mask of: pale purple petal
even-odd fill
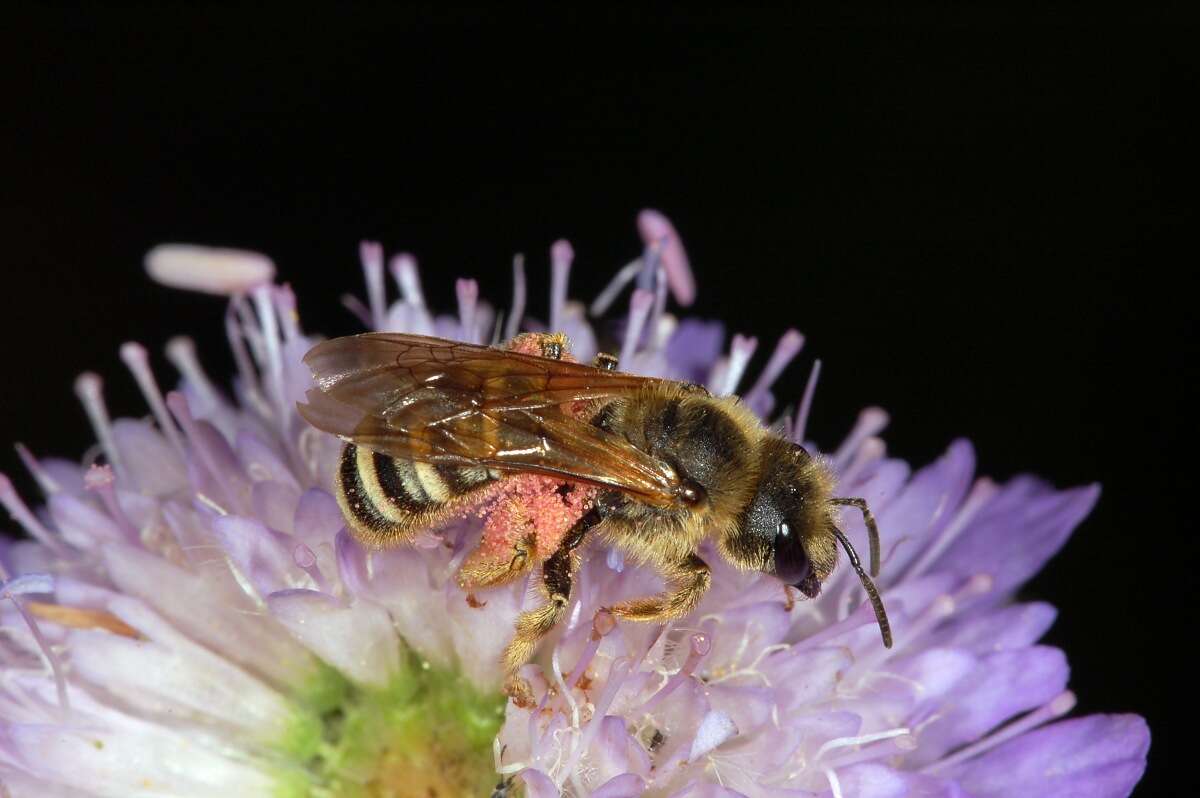
[[[1144,720],[1136,715],[1093,715],[1059,722],[1018,737],[977,758],[958,765],[950,772],[974,798],[1024,798],[1033,794],[1043,798],[1122,798],[1130,794],[1144,772],[1150,740],[1149,730]]]
[[[1095,485],[1058,492],[1031,478],[1018,478],[1006,485],[997,496],[982,509],[974,520],[930,570],[946,570],[965,575],[986,571],[994,577],[998,596],[1006,594],[1037,572],[1051,556],[1058,551],[1078,524],[1090,511],[1099,497],[1099,487]]]
[[[344,604],[323,593],[310,590],[287,590],[271,594],[267,599],[269,609],[298,639],[323,660],[357,683],[383,689],[400,669],[400,643],[385,610],[372,602],[360,600],[351,605]]]
[[[601,786],[591,793],[592,798],[636,798],[644,793],[646,787],[646,781],[642,777],[632,773],[626,773],[615,777],[605,782]]]

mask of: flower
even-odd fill
[[[897,644],[885,650],[853,574],[840,567],[816,600],[799,600],[772,577],[735,572],[712,553],[713,587],[693,615],[662,627],[617,622],[604,608],[623,598],[656,592],[655,576],[601,549],[585,557],[562,631],[525,670],[536,704],[523,708],[501,697],[498,660],[520,608],[538,599],[523,583],[464,595],[454,577],[480,535],[481,520],[473,515],[425,532],[414,547],[370,552],[351,538],[329,489],[339,443],[303,424],[293,408],[311,382],[300,358],[314,342],[300,330],[292,291],[275,283],[271,261],[255,254],[166,245],[149,253],[147,268],[160,283],[231,296],[224,323],[238,370],[231,399],[209,379],[188,339],[171,340],[166,354],[183,376],[178,390],[162,395],[143,347],[130,343],[120,350],[151,411],[150,419],[110,419],[98,375],[84,374],[76,387],[99,440],[89,466],[19,451],[47,501],[35,511],[0,476],[0,500],[29,539],[0,539],[0,779],[11,796],[446,796],[495,794],[625,796],[1127,796],[1144,769],[1149,733],[1141,717],[1101,715],[1061,720],[1074,706],[1064,653],[1037,643],[1056,615],[1048,604],[1014,602],[1014,591],[1056,552],[1099,497],[1096,485],[1061,491],[1028,476],[1001,485],[974,477],[974,455],[967,441],[954,442],[940,460],[914,473],[883,448],[884,411],[869,408],[841,446],[826,454],[844,495],[867,497],[886,536],[881,586]],[[722,325],[667,313],[668,292],[685,305],[696,293],[686,254],[669,220],[648,210],[638,220],[645,248],[591,307],[603,313],[627,283],[636,283],[619,337],[623,370],[706,383],[716,394],[736,392],[758,342],[737,335],[724,355]],[[525,264],[515,260],[513,305],[503,315],[479,296],[473,280],[457,281],[458,313],[436,316],[425,303],[415,259],[362,244],[368,301],[346,300],[369,328],[426,333],[478,342],[547,327],[567,332],[581,361],[597,350],[585,306],[566,300],[572,248],[559,241],[552,248],[551,312],[546,326],[525,315]],[[803,337],[790,330],[742,400],[765,420],[774,414],[773,381],[801,349]],[[796,414],[785,413],[779,429],[801,443],[819,369],[817,362]],[[401,300],[385,302],[386,268],[400,288]],[[849,537],[866,541],[859,518],[843,518]]]

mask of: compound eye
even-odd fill
[[[778,525],[773,544],[775,563],[775,573],[782,581],[797,587],[812,574],[811,564],[803,548],[798,531],[785,521],[781,521]]]

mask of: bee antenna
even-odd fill
[[[890,626],[884,606],[878,591],[871,579],[864,570],[855,549],[840,529],[835,526],[830,525],[829,529],[837,538],[847,553],[851,565],[857,574],[870,601],[880,629],[885,648],[891,648],[893,643]]]
[[[853,506],[861,511],[868,533],[870,552],[870,576],[878,577],[880,569],[880,541],[878,528],[874,517],[863,498],[833,498],[828,501],[835,506]]]

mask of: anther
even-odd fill
[[[651,292],[638,289],[633,292],[630,303],[629,318],[626,327],[625,336],[619,358],[620,362],[627,364],[632,363],[632,358],[639,345],[643,330],[654,300],[654,296]]]
[[[113,434],[111,422],[103,397],[103,381],[96,373],[84,372],[75,381],[75,391],[83,406],[97,439],[105,456],[120,477],[125,478],[124,468]]]
[[[726,396],[734,394],[757,347],[758,343],[757,338],[734,334],[732,342],[730,352],[722,373],[719,378],[719,384],[713,382],[713,391],[715,395]]]
[[[859,447],[864,441],[873,436],[877,436],[886,427],[890,420],[889,416],[883,409],[876,407],[871,407],[865,409],[860,413],[853,429],[842,444],[833,455],[832,459],[836,469],[843,470],[856,453]]]
[[[423,307],[425,303],[422,291],[417,262],[414,256],[408,253],[399,253],[391,259],[389,268],[394,280],[398,285],[405,302],[412,304],[418,307]]]
[[[471,343],[476,342],[475,320],[478,296],[478,283],[472,279],[457,279],[456,284],[456,290],[461,330],[461,340]]]
[[[244,294],[273,280],[276,266],[263,254],[248,251],[179,244],[166,244],[152,248],[145,257],[145,267],[149,276],[158,283],[171,287],[225,296]]]
[[[115,478],[112,468],[108,466],[91,465],[84,477],[84,488],[98,494],[110,516],[124,532],[131,542],[138,542],[140,538],[139,531],[120,506],[114,486]]]
[[[65,673],[57,656],[42,633],[34,618],[27,612],[17,596],[22,594],[51,592],[53,588],[52,577],[44,575],[26,575],[11,579],[6,569],[0,563],[0,599],[8,598],[12,603],[30,631],[35,643],[54,679],[59,705],[63,711],[69,711],[70,707]]]
[[[688,655],[679,671],[670,677],[660,690],[653,695],[640,707],[640,711],[645,713],[650,711],[688,679],[693,674],[701,659],[711,651],[711,639],[706,633],[697,633],[692,635],[689,641],[689,651]]]
[[[665,272],[666,279],[677,302],[685,306],[691,305],[695,298],[696,288],[688,258],[676,229],[669,219],[660,212],[652,209],[644,209],[638,214],[637,224],[640,235],[647,246],[652,242],[659,242],[661,250],[659,261]]]
[[[43,493],[48,496],[62,490],[62,486],[45,469],[24,444],[16,443],[15,448],[21,461],[34,479]]]
[[[205,372],[197,356],[194,342],[189,337],[180,336],[169,339],[164,350],[168,359],[182,375],[186,381],[209,406],[216,406],[222,402],[219,392]]]
[[[803,446],[806,427],[821,369],[821,360],[817,359],[813,363],[797,413],[793,428],[792,441]]]
[[[59,553],[63,553],[65,549],[64,545],[55,534],[48,529],[36,516],[25,503],[13,486],[9,478],[4,474],[0,472],[0,506],[4,507],[12,518],[34,539]]]
[[[516,254],[513,258],[512,270],[513,274],[513,293],[511,311],[505,327],[505,341],[510,340],[518,334],[525,310],[526,298],[526,280],[524,262],[524,255]]]
[[[746,404],[752,406],[764,400],[771,386],[790,362],[800,351],[804,344],[804,336],[794,329],[789,329],[781,337],[762,372],[751,389],[745,395],[744,400]]]
[[[162,432],[178,453],[183,454],[183,446],[178,431],[170,417],[161,392],[150,366],[148,354],[145,348],[136,342],[126,342],[119,349],[120,357],[132,374]]]
[[[382,245],[378,242],[368,241],[362,241],[359,248],[360,258],[364,273],[372,328],[378,330],[383,329],[386,316],[386,300],[384,276],[384,258]]]
[[[563,238],[554,242],[551,247],[551,262],[552,266],[550,308],[550,324],[549,329],[552,333],[561,331],[562,315],[567,298],[568,281],[570,269],[574,258],[574,252],[569,242]]]

